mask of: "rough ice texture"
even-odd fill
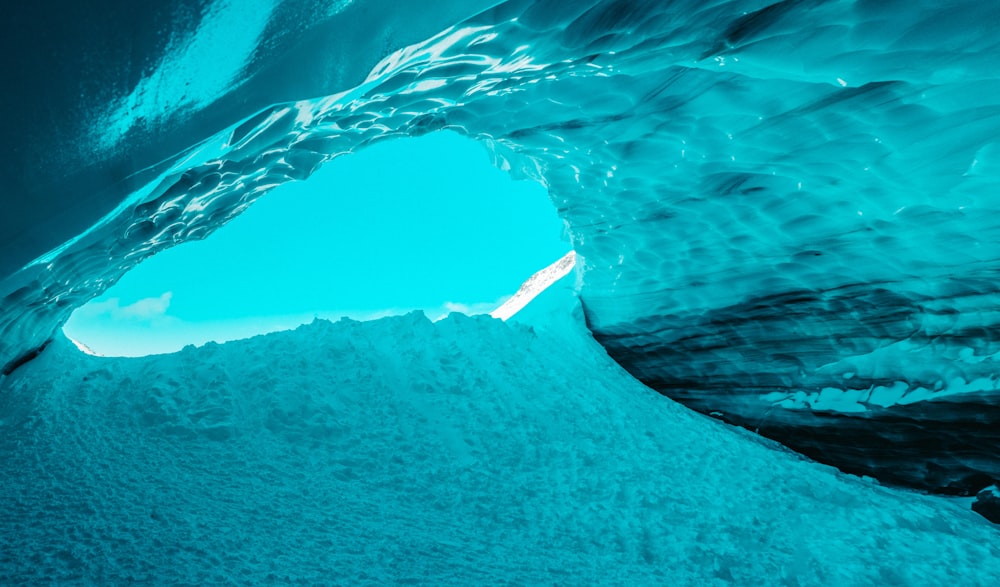
[[[10,86],[32,94],[5,96],[14,120],[3,161],[11,170],[0,231],[0,363],[8,373],[46,341],[72,309],[100,292],[143,257],[188,239],[202,238],[278,183],[306,178],[322,162],[385,138],[451,129],[484,141],[501,167],[542,182],[568,225],[584,271],[582,292],[590,327],[612,356],[642,381],[694,407],[770,435],[805,453],[849,470],[935,491],[973,493],[1000,477],[1000,417],[997,386],[1000,153],[998,2],[761,1],[541,0],[442,2],[431,12],[408,2],[296,0],[276,6],[265,30],[225,17],[227,4],[206,2],[212,9],[184,11],[180,1],[153,8],[66,15],[69,36],[32,34],[29,5],[5,20],[7,53],[32,56],[16,66]],[[215,47],[239,73],[229,88],[205,88],[175,103],[161,97],[199,79],[187,46]],[[130,30],[141,33],[106,38],[88,30]],[[61,51],[25,49],[38,43],[65,43]],[[239,71],[235,47],[253,47]],[[155,23],[168,33],[154,36],[142,23]],[[70,84],[50,72],[80,77]]]
[[[564,305],[562,323],[534,328],[489,318],[455,315],[435,324],[418,314],[364,323],[319,321],[292,331],[139,359],[91,358],[62,339],[23,369],[0,397],[0,504],[0,584],[42,584],[329,585],[614,584],[727,585],[990,585],[1000,570],[995,526],[949,499],[893,489],[811,462],[764,439],[692,412],[634,381],[571,321]]]

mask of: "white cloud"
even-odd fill
[[[120,308],[120,314],[124,317],[143,319],[147,320],[165,315],[172,299],[172,292],[167,291],[158,297],[141,299],[129,305]]]
[[[447,301],[440,308],[426,309],[424,311],[427,316],[433,321],[437,321],[446,317],[451,313],[456,312],[472,316],[473,315],[488,314],[504,303],[511,296],[504,296],[494,301],[488,302],[467,303]]]
[[[496,301],[490,302],[483,302],[468,304],[456,302],[445,302],[444,309],[448,312],[458,312],[469,315],[485,314],[490,312],[503,303],[510,296],[506,296]]]
[[[115,320],[145,321],[151,322],[165,317],[174,293],[168,291],[157,297],[152,297],[141,299],[131,304],[122,306],[119,298],[112,298],[85,306],[79,310],[89,317],[96,317],[103,316]]]

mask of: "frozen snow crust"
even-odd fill
[[[948,499],[886,488],[805,459],[757,436],[697,414],[638,384],[571,320],[534,328],[489,318],[454,315],[436,324],[414,314],[364,323],[319,321],[289,332],[139,359],[111,359],[86,356],[61,339],[6,381],[0,395],[0,504],[0,583],[6,584],[373,585],[559,584],[564,585],[992,585],[1000,570],[997,527]]]
[[[60,15],[35,2],[10,9],[0,40],[11,59],[4,94],[3,211],[0,227],[0,372],[10,372],[50,338],[71,310],[105,289],[131,266],[161,249],[208,234],[281,182],[304,179],[322,162],[380,140],[449,128],[484,141],[500,166],[543,183],[568,225],[584,271],[582,294],[590,327],[612,356],[644,382],[698,409],[779,439],[797,450],[852,471],[934,491],[971,494],[1000,478],[1000,412],[997,395],[1000,144],[1000,47],[998,2],[760,1],[533,0],[437,2],[433,11],[416,2],[299,0],[245,3],[176,0],[147,7],[111,0],[100,9],[67,7]]]

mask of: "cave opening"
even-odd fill
[[[470,314],[487,313],[502,305],[528,277],[571,250],[565,229],[541,184],[525,180],[517,181],[493,166],[483,144],[448,130],[417,137],[384,141],[327,163],[307,180],[281,185],[208,238],[168,249],[142,262],[102,295],[74,311],[63,332],[83,350],[104,356],[140,356],[177,351],[187,345],[228,341],[295,327],[317,318],[366,320],[418,310],[434,320],[454,311]]]

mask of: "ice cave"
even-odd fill
[[[11,4],[0,21],[3,76],[0,175],[0,585],[996,585],[1000,580],[1000,369],[1000,152],[1000,2],[869,0],[444,0],[433,4],[396,0],[99,0]],[[456,313],[435,322],[419,311],[375,320],[316,320],[292,330],[136,358],[90,356],[61,332],[70,315],[158,253],[204,240],[280,186],[304,181],[341,158],[397,139],[455,132],[486,147],[495,168],[542,187],[565,227],[573,252],[525,282],[509,303],[483,316]],[[331,198],[364,197],[346,187]]]

